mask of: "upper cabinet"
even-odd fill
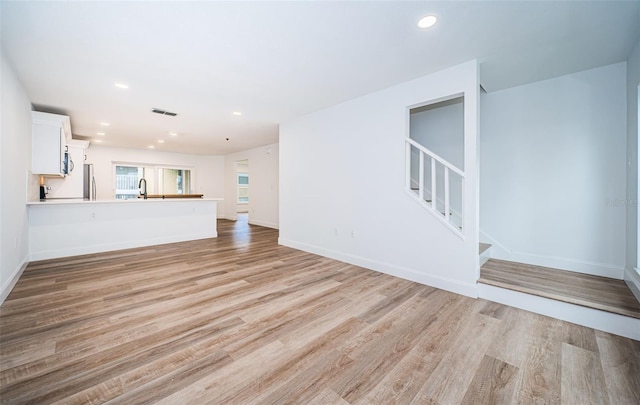
[[[65,176],[68,171],[68,160],[67,147],[72,137],[69,117],[60,115],[33,111],[32,114],[32,174],[55,176]]]

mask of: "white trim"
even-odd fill
[[[629,317],[546,298],[479,283],[478,287],[479,297],[484,299],[547,316],[629,338],[640,341],[640,319]]]
[[[279,224],[270,222],[257,220],[258,221],[252,220],[250,216],[248,222],[248,223],[252,225],[254,225],[271,228],[274,229],[279,229]]]
[[[636,268],[634,270],[628,269],[625,270],[625,275],[624,280],[627,285],[637,300],[640,302],[640,269]]]
[[[479,232],[480,242],[487,243],[491,244],[493,248],[495,246],[497,250],[501,250],[507,254],[512,254],[511,250],[489,235],[480,230]]]
[[[304,251],[362,267],[426,285],[474,298],[478,298],[477,284],[464,283],[459,281],[423,273],[416,270],[403,267],[388,263],[371,260],[360,256],[348,254],[319,247],[283,238],[279,238],[277,242],[281,245]]]
[[[448,168],[453,171],[461,177],[465,179],[465,172],[461,170],[440,156],[433,152],[429,149],[418,143],[409,137],[406,137],[405,141],[415,147],[420,151],[427,155],[429,155],[432,159],[432,165],[435,165],[435,161]]]
[[[492,258],[552,268],[592,275],[606,277],[621,280],[624,278],[625,267],[620,265],[592,262],[571,258],[541,255],[531,253],[512,251],[496,240],[484,232],[480,231],[480,240],[492,244],[493,251]]]
[[[479,256],[479,267],[481,267],[492,257],[491,252],[492,247],[489,247],[489,248],[482,252]]]
[[[22,263],[12,274],[8,279],[2,286],[0,290],[0,306],[3,303],[10,293],[15,286],[24,271],[29,263],[26,257],[22,262]]]
[[[459,219],[461,223],[463,222],[463,218],[462,213],[458,210],[451,207],[449,207],[449,211],[453,214],[451,217],[454,217]],[[432,199],[433,202],[433,200],[431,194],[429,190],[425,190],[427,195],[424,196],[427,198],[423,198],[423,200]],[[439,197],[438,196],[438,200],[436,203],[436,208],[439,202],[440,205],[444,205],[444,200]],[[430,207],[433,211],[433,209],[429,203],[425,203]],[[455,224],[455,221],[451,220],[449,220],[449,222]],[[414,190],[409,190],[412,191]]]
[[[636,193],[636,247],[636,267],[640,265],[640,202],[640,178],[640,163],[639,165],[640,157],[640,92],[640,84],[639,82],[637,89],[636,116],[636,132],[635,136],[637,149],[635,159],[637,188]],[[635,269],[639,276],[640,272],[637,267]]]
[[[428,203],[423,199],[421,199],[417,196],[410,190],[404,190],[413,200],[419,204],[434,217],[443,224],[458,237],[463,240],[465,240],[464,229],[462,230],[458,229],[451,221],[449,221],[434,208]]]
[[[251,216],[249,216],[248,223],[252,225],[260,226],[275,229],[279,229],[279,224],[277,223],[259,220],[255,220],[251,219]],[[228,220],[233,221],[237,221],[238,219],[237,213],[235,216],[225,216],[220,218]]]
[[[64,249],[52,250],[46,250],[30,253],[30,261],[76,256],[80,255],[97,253],[121,250],[134,248],[189,241],[194,240],[213,238],[217,237],[217,231],[209,231],[190,234],[183,234],[176,236],[165,236],[161,237],[137,240],[130,240],[123,242],[106,243],[87,246]]]

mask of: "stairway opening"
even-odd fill
[[[463,207],[464,195],[464,96],[455,95],[448,98],[416,106],[410,109],[409,117],[410,123],[408,136],[406,140],[407,156],[407,190],[412,196],[452,229],[461,235],[464,227]]]
[[[237,182],[236,189],[237,194],[236,199],[236,215],[243,214],[248,218],[249,214],[249,163],[248,159],[236,161],[236,178]]]

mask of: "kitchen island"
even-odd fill
[[[216,221],[217,217],[217,204],[222,198],[210,198],[192,199],[182,198],[180,199],[160,199],[146,200],[142,199],[120,200],[90,201],[75,199],[48,200],[28,202],[29,228],[29,248],[31,261],[94,253],[176,242],[217,237]]]

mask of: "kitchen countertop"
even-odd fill
[[[174,198],[183,199],[188,198],[197,199],[201,199],[203,198],[203,194],[148,194],[147,197],[149,199],[159,198],[160,199],[176,199]],[[139,199],[144,198],[141,196],[136,197]]]
[[[221,198],[197,199],[160,199],[146,200],[142,199],[86,201],[82,199],[68,199],[36,201],[27,204],[29,229],[29,255],[31,261],[87,254],[186,241],[191,240],[213,238],[217,236],[217,213]]]
[[[95,200],[73,199],[52,199],[44,200],[28,201],[25,205],[53,205],[76,204],[135,204],[152,202],[153,203],[177,203],[189,201],[189,202],[200,201],[223,201],[223,198],[164,198],[166,199],[158,198],[154,198],[152,199],[138,199],[118,200],[114,199],[110,200]]]

